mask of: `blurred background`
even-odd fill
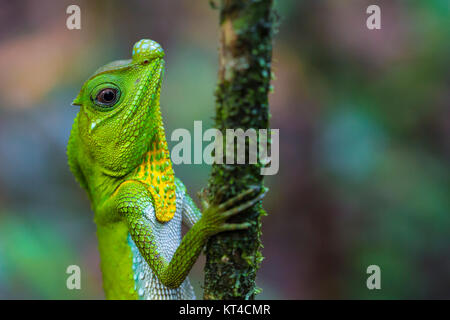
[[[257,283],[263,290],[260,299],[389,299],[450,298],[450,217],[449,206],[450,110],[450,6],[448,0],[333,1],[299,0],[279,0],[276,5],[281,20],[274,42],[274,91],[271,95],[271,127],[280,129],[280,169],[278,174],[265,178],[270,191],[263,203],[269,216],[263,218],[263,260]],[[141,38],[150,38],[161,43],[166,52],[166,74],[162,90],[162,111],[168,136],[175,128],[185,128],[193,132],[193,120],[202,120],[204,130],[213,124],[214,96],[218,66],[218,11],[211,9],[207,1],[2,1],[0,5],[0,299],[103,299],[95,225],[87,196],[74,180],[66,163],[66,144],[78,107],[69,106],[85,80],[100,66],[117,59],[130,58],[132,45]],[[206,184],[210,168],[206,165],[179,165],[173,167],[193,197]],[[73,264],[81,266],[82,290],[68,290],[66,268]],[[381,30],[368,30],[366,9],[371,3],[381,6]],[[367,290],[367,267],[373,263],[381,267],[381,290]],[[81,7],[81,30],[68,30],[66,9],[72,3]],[[198,296],[202,294],[204,256],[195,265],[190,276]]]

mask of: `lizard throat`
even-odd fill
[[[156,217],[159,222],[167,222],[172,219],[176,211],[176,204],[175,179],[167,144],[163,130],[158,130],[157,139],[150,143],[148,152],[144,155],[142,164],[137,167],[133,178],[144,183],[147,187],[153,199],[153,203]]]

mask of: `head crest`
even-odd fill
[[[141,61],[146,59],[148,60],[152,60],[156,58],[164,58],[164,52],[161,46],[156,42],[152,40],[147,39],[143,39],[135,43],[133,48],[132,55],[132,60],[136,62]]]

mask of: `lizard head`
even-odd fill
[[[121,60],[110,63],[97,70],[84,84],[73,104],[81,107],[74,124],[69,143],[68,153],[72,171],[76,171],[73,162],[82,168],[95,168],[111,176],[123,176],[141,163],[144,156],[149,149],[151,143],[158,142],[159,138],[164,139],[159,103],[160,88],[164,70],[164,52],[159,44],[151,40],[145,39],[139,41],[134,45],[131,60]]]

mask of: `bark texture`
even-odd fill
[[[268,94],[270,89],[273,27],[274,21],[273,0],[221,0],[217,5],[220,12],[220,67],[216,92],[216,106],[215,127],[222,131],[225,140],[225,129],[268,129],[269,118]],[[206,245],[206,256],[204,294],[204,299],[252,299],[259,290],[255,284],[256,272],[262,259],[261,250],[261,216],[265,214],[259,204],[232,218],[229,222],[250,222],[251,226],[248,230],[222,233],[211,238]],[[251,186],[263,186],[263,177],[260,173],[261,164],[214,164],[211,173],[207,190],[209,201],[223,201],[230,198]],[[248,163],[248,144],[246,144],[246,154]]]

